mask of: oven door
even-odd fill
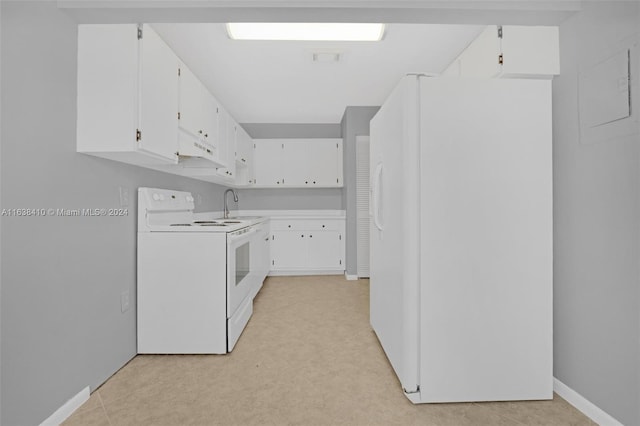
[[[251,241],[257,231],[251,228],[232,232],[227,235],[227,318],[231,318],[241,304],[252,291],[255,286],[255,263],[252,259],[253,253]]]

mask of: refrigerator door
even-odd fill
[[[419,160],[416,154],[417,146],[417,76],[405,77],[371,121],[370,152],[371,187],[370,278],[370,322],[405,391],[413,395],[418,389],[418,266],[417,254],[419,246],[418,234],[417,175]],[[407,179],[412,172],[414,179]]]
[[[422,402],[435,402],[552,399],[552,174],[551,81],[506,79],[474,80],[440,78],[421,80],[421,191],[421,352],[420,377]]]

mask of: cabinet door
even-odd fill
[[[185,131],[199,138],[203,136],[206,131],[205,127],[206,121],[207,100],[205,96],[207,92],[205,87],[189,69],[183,63],[180,67],[179,86],[179,96],[180,114],[179,125]]]
[[[500,40],[498,37],[498,27],[493,25],[487,27],[467,48],[459,57],[459,75],[464,76],[487,78],[498,76],[500,70],[499,58],[500,54]]]
[[[317,231],[308,233],[308,268],[312,270],[317,269],[343,269],[342,248],[341,236],[339,232],[329,231]]]
[[[246,131],[239,125],[237,126],[236,143],[237,146],[236,151],[236,183],[244,186],[252,184],[253,176],[253,166],[252,162],[253,152],[253,144],[252,140]]]
[[[220,156],[225,166],[217,169],[217,174],[227,180],[231,180],[234,178],[235,170],[235,157],[236,135],[236,124],[232,117],[222,107],[218,107],[220,144],[219,148]]]
[[[282,159],[283,177],[283,182],[285,186],[294,186],[298,187],[305,186],[312,186],[312,181],[309,168],[309,143],[302,141],[283,141],[284,146]]]
[[[502,67],[503,76],[521,76],[525,77],[533,75],[558,75],[560,71],[559,56],[559,34],[558,27],[542,26],[503,26],[501,43],[504,63]]]
[[[219,160],[219,148],[220,144],[218,138],[218,127],[219,129],[217,109],[218,111],[218,102],[209,92],[205,92],[203,98],[202,118],[203,122],[202,126],[204,127],[202,136],[202,140],[213,146],[216,150]]]
[[[242,127],[238,125],[236,137],[237,138],[236,143],[237,147],[236,152],[236,160],[240,163],[244,164],[248,164],[248,159],[253,147],[251,138],[248,134]]]
[[[130,152],[135,149],[135,133],[138,125],[137,108],[139,49],[137,35],[137,26],[133,24],[117,25],[90,25],[84,24],[78,26],[78,47],[77,104],[77,148],[79,152]]]
[[[320,140],[307,144],[308,171],[309,179],[309,186],[335,186],[340,184],[340,177],[342,170],[342,163],[339,159],[342,153],[340,143],[333,140]]]
[[[138,148],[145,151],[177,162],[178,140],[178,69],[179,59],[159,36],[148,25],[144,25],[141,42],[141,77],[140,122],[141,138]]]
[[[308,236],[309,234],[302,231],[283,231],[272,233],[271,249],[272,269],[276,270],[305,269],[307,265],[307,255],[308,249],[307,245],[309,240]]]
[[[227,147],[228,151],[227,156],[227,169],[231,177],[235,176],[236,168],[237,144],[237,139],[238,125],[236,121],[230,116],[229,117],[227,128],[227,136],[228,134],[227,142],[228,146]]]
[[[228,155],[228,122],[230,117],[226,111],[222,106],[218,105],[216,109],[216,113],[218,126],[217,136],[218,146],[218,150],[220,161],[227,167]]]
[[[283,148],[281,140],[261,139],[263,140],[254,140],[254,165],[255,179],[254,183],[259,186],[282,186],[283,173],[282,172],[282,156]]]

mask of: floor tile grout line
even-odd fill
[[[103,411],[104,414],[107,419],[109,425],[112,426],[112,423],[107,412],[106,407],[103,401],[99,391],[97,391],[98,397],[102,407]]]

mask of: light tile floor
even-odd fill
[[[404,397],[399,384],[369,324],[367,280],[347,281],[341,276],[315,277],[269,277],[254,303],[254,314],[232,353],[227,355],[169,355],[137,356],[92,394],[90,399],[63,424],[68,426],[79,425],[367,425],[590,425],[595,424],[557,395],[550,401],[436,404],[413,405]]]

